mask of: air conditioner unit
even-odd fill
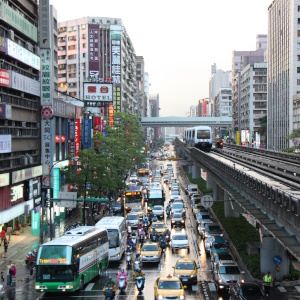
[[[5,120],[5,124],[4,122],[5,126],[8,126],[8,120]]]
[[[26,122],[22,122],[22,127],[25,128],[26,128]]]
[[[8,32],[8,37],[12,40],[14,41],[14,31],[10,29]]]
[[[30,157],[29,159],[29,163],[32,164],[33,164],[33,157]]]
[[[23,165],[28,165],[28,157],[23,157]]]
[[[12,126],[15,126],[15,121],[12,121]]]
[[[26,41],[25,45],[28,50],[32,52],[33,52],[33,45],[31,43],[27,42]]]
[[[40,56],[40,48],[39,47],[35,45],[35,51],[34,51],[37,56]]]

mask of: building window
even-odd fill
[[[297,73],[300,73],[300,67],[297,67]]]
[[[300,85],[300,79],[297,79],[297,85]]]
[[[82,45],[82,48],[86,48],[86,44],[84,42]]]
[[[86,25],[84,23],[82,26],[81,24],[81,29],[85,29],[86,27]]]
[[[87,57],[86,56],[86,53],[83,53],[83,58]]]

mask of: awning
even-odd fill
[[[104,203],[109,203],[109,199],[107,198],[91,198],[89,197],[85,199],[85,202],[89,202]],[[76,200],[79,202],[83,202],[83,198],[81,197]]]

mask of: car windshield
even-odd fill
[[[187,238],[188,240],[187,235],[174,235],[172,239],[175,240],[187,240]]]
[[[121,207],[121,203],[116,202],[112,202],[111,206],[112,204],[112,207]]]
[[[228,274],[226,275],[233,274],[240,274],[240,271],[238,267],[236,266],[221,266],[219,270],[219,274]]]
[[[249,296],[253,297],[255,296],[257,297],[261,297],[263,295],[262,292],[259,287],[253,287],[247,286],[246,288],[246,286],[242,288],[242,295],[245,297],[251,297]]]
[[[159,223],[158,224],[154,224],[153,223],[152,228],[158,229],[156,228],[164,228],[165,227],[163,223]]]
[[[180,281],[160,281],[159,283],[159,287],[157,288],[162,289],[171,289],[173,290],[182,289]]]
[[[119,231],[116,229],[107,229],[108,233],[109,247],[110,248],[115,248],[119,246]]]
[[[130,211],[133,212],[141,212],[143,211],[139,208],[134,208]]]
[[[224,243],[217,243],[213,244],[214,248],[218,250],[223,249],[227,249],[226,244]]]
[[[176,269],[185,270],[194,270],[195,268],[194,263],[192,262],[178,262],[176,266]]]
[[[157,245],[144,245],[142,249],[142,251],[158,251],[158,249]]]
[[[182,214],[180,213],[175,213],[173,216],[173,218],[182,218]]]
[[[176,191],[172,191],[171,196],[176,195],[180,195],[179,191],[177,190],[178,191],[174,190]]]
[[[215,225],[209,225],[208,228],[209,231],[220,231],[221,230],[219,226],[217,225],[213,226]]]
[[[163,210],[163,207],[161,206],[154,206],[153,210]]]
[[[225,254],[221,254],[217,255],[219,261],[220,260],[233,260],[232,256],[229,254],[223,253]]]
[[[127,216],[127,220],[138,220],[138,216],[135,214],[132,215],[128,214]]]
[[[183,204],[179,203],[175,203],[177,204],[173,204],[172,208],[175,209],[180,209],[184,208]]]

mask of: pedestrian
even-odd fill
[[[7,233],[9,237],[8,241],[10,242],[11,236],[13,230],[11,226],[10,226],[8,227],[7,228]]]
[[[9,241],[8,243],[6,236],[3,241],[4,243],[4,255],[6,258],[8,246]]]
[[[11,269],[12,263],[10,259],[8,266],[7,264],[7,286],[10,286],[11,285],[12,275],[12,271]]]
[[[2,245],[2,241],[3,241],[6,235],[6,230],[5,232],[4,227],[2,227],[1,235],[1,239],[0,246]]]
[[[265,292],[266,296],[269,296],[270,294],[270,288],[271,288],[273,284],[273,280],[271,275],[269,270],[266,275],[263,278],[262,282],[262,286]]]
[[[11,283],[14,287],[15,286],[15,282],[16,282],[15,278],[16,274],[16,268],[14,264],[12,264],[11,269],[12,280]]]
[[[4,284],[4,280],[5,281],[3,272],[1,272],[1,283]]]

